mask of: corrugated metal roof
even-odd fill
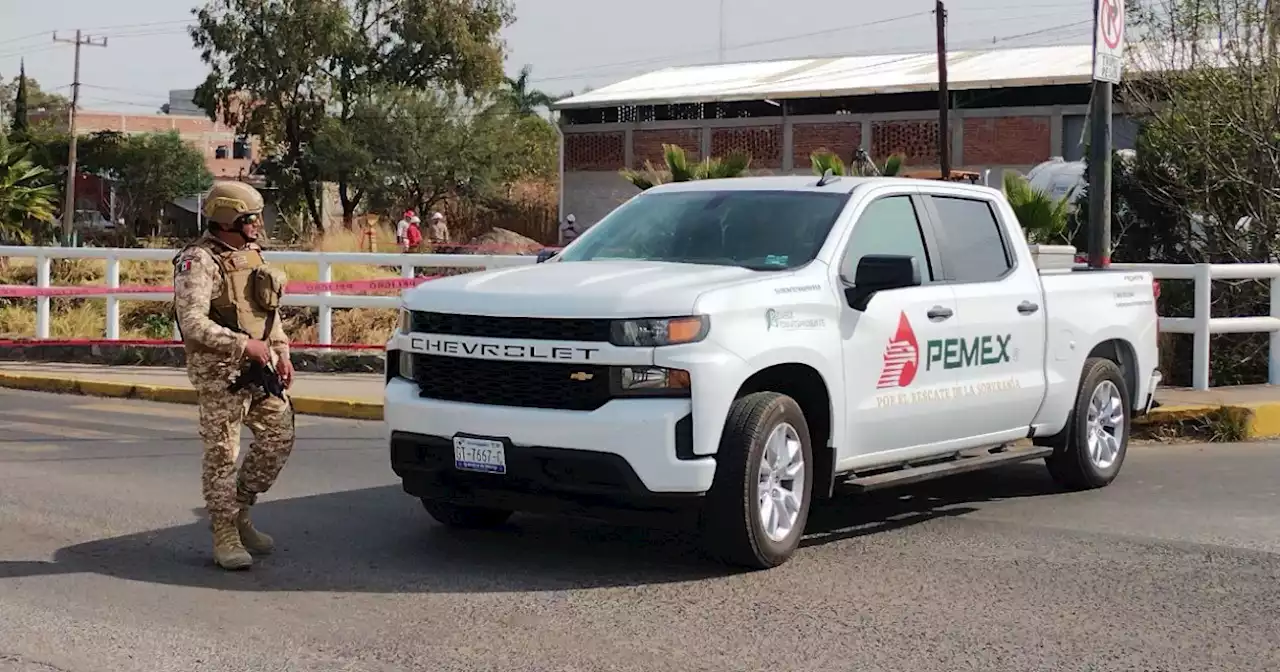
[[[933,52],[906,54],[856,56],[722,64],[667,68],[556,102],[555,109],[595,107],[631,104],[654,104],[848,96],[937,90],[937,55]],[[950,52],[948,59],[948,86],[952,90],[1023,86],[1090,83],[1092,72],[1092,48],[1091,44]]]

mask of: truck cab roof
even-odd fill
[[[698,180],[667,183],[650,188],[646,193],[685,192],[690,191],[741,191],[764,190],[832,192],[851,194],[860,187],[866,187],[895,184],[918,188],[926,187],[930,191],[957,193],[967,193],[988,198],[1003,196],[1001,191],[986,186],[957,182],[948,182],[901,177],[861,176],[839,176],[828,180],[824,185],[819,185],[821,177],[813,175],[770,175]]]

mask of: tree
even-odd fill
[[[448,90],[457,87],[467,94],[490,90],[502,81],[502,48],[497,34],[513,20],[509,0],[298,0],[288,3],[263,3],[257,0],[212,0],[196,11],[198,25],[191,30],[193,41],[212,71],[196,92],[196,103],[244,133],[260,136],[268,151],[263,170],[283,192],[285,205],[304,205],[316,227],[323,229],[316,183],[328,179],[337,183],[345,222],[350,222],[369,189],[379,185],[370,181],[372,155],[353,146],[360,114],[377,90],[387,88]],[[308,148],[315,141],[328,146],[312,153]]]
[[[104,161],[109,157],[113,165],[108,169],[118,181],[117,203],[118,213],[128,222],[141,221],[154,227],[149,230],[131,232],[136,235],[153,233],[164,207],[171,201],[205,191],[212,186],[213,176],[207,169],[203,155],[180,138],[175,131],[164,133],[152,133],[124,136],[113,149],[104,148]]]
[[[380,185],[370,193],[376,205],[385,208],[411,207],[422,212],[449,198],[463,198],[482,203],[500,198],[502,186],[525,177],[548,177],[556,172],[557,140],[554,128],[544,118],[520,116],[506,97],[478,100],[441,92],[400,90],[379,93],[361,110],[351,128],[346,147],[362,147],[370,153],[372,169],[367,179]],[[325,160],[338,160],[341,152],[334,151]]]
[[[900,174],[905,162],[905,157],[901,154],[894,154],[887,158],[884,164],[878,166],[870,159],[865,150],[859,149],[855,152],[852,168],[848,168],[839,156],[826,148],[822,148],[810,154],[811,164],[815,175],[824,175],[826,170],[831,170],[833,175],[876,176],[895,176]]]
[[[35,79],[21,75],[12,79],[10,84],[0,84],[0,117],[12,124],[16,119],[18,111],[18,98],[19,90],[25,87],[25,115],[30,126],[29,118],[32,113],[48,113],[48,116],[56,118],[66,113],[70,106],[70,100],[60,95],[43,91]]]
[[[28,115],[28,100],[29,94],[25,72],[25,59],[20,64],[20,71],[14,104],[14,115],[12,120],[11,129],[15,134],[26,134],[29,128]]]
[[[1005,171],[1003,181],[1003,188],[1008,201],[1026,235],[1027,241],[1033,244],[1066,244],[1068,220],[1072,194],[1060,199],[1056,199],[1048,193],[1032,186],[1027,178],[1013,171]]]
[[[32,224],[50,224],[54,223],[58,189],[52,184],[50,171],[32,162],[29,156],[29,147],[22,144],[12,144],[0,135],[0,241],[29,244],[41,236]]]
[[[688,159],[684,149],[678,145],[664,144],[663,148],[665,164],[665,169],[655,168],[650,161],[645,161],[645,167],[641,172],[628,169],[621,171],[622,176],[643,191],[666,182],[680,182],[694,180],[738,177],[746,174],[750,164],[750,155],[741,151],[735,151],[723,158],[708,157],[699,162],[691,163]]]
[[[534,115],[539,107],[549,108],[554,103],[554,99],[547,93],[529,86],[532,66],[525,64],[516,78],[505,77],[505,92],[513,108],[522,116]]]
[[[1265,0],[1145,0],[1127,8],[1130,24],[1125,83],[1120,88],[1121,101],[1141,124],[1133,159],[1115,161],[1113,171],[1112,259],[1148,263],[1199,263],[1276,262],[1280,256],[1280,66],[1275,15],[1280,6]],[[1215,337],[1210,366],[1214,386],[1267,381],[1267,335],[1226,334]],[[1214,284],[1214,316],[1264,315],[1270,310],[1266,281]],[[1182,363],[1192,360],[1189,338],[1164,343],[1165,371],[1170,385],[1188,384],[1189,372]],[[1193,295],[1190,283],[1163,283],[1159,302],[1161,315],[1184,315],[1192,313]],[[1082,203],[1076,210],[1073,243],[1083,250],[1089,211]]]

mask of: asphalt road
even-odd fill
[[[518,516],[505,531],[458,533],[440,528],[396,485],[376,423],[300,418],[298,450],[256,515],[261,528],[277,536],[278,551],[246,573],[228,574],[212,566],[199,493],[199,450],[191,407],[0,391],[0,672],[260,670],[676,670],[931,671],[1280,670],[1280,445],[1133,446],[1122,478],[1104,491],[1058,494],[1037,463],[846,500],[816,512],[805,547],[790,564],[771,572],[733,573],[701,560],[686,534]]]

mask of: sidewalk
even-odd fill
[[[1229,387],[1200,391],[1183,388],[1165,388],[1158,391],[1157,400],[1161,405],[1138,422],[1147,427],[1169,427],[1176,433],[1188,428],[1233,440],[1280,437],[1280,387],[1259,385]],[[0,362],[0,387],[95,396],[144,399],[154,401],[195,404],[195,394],[184,369],[147,366],[124,366],[39,362]],[[291,390],[298,414],[380,420],[383,385],[383,374],[298,372]]]
[[[107,397],[134,398],[173,403],[195,404],[194,389],[188,379],[185,369],[147,366],[115,366],[42,362],[0,362],[0,387]],[[342,374],[297,372],[291,391],[296,411],[301,414],[360,419],[380,420],[383,385],[383,374]]]

